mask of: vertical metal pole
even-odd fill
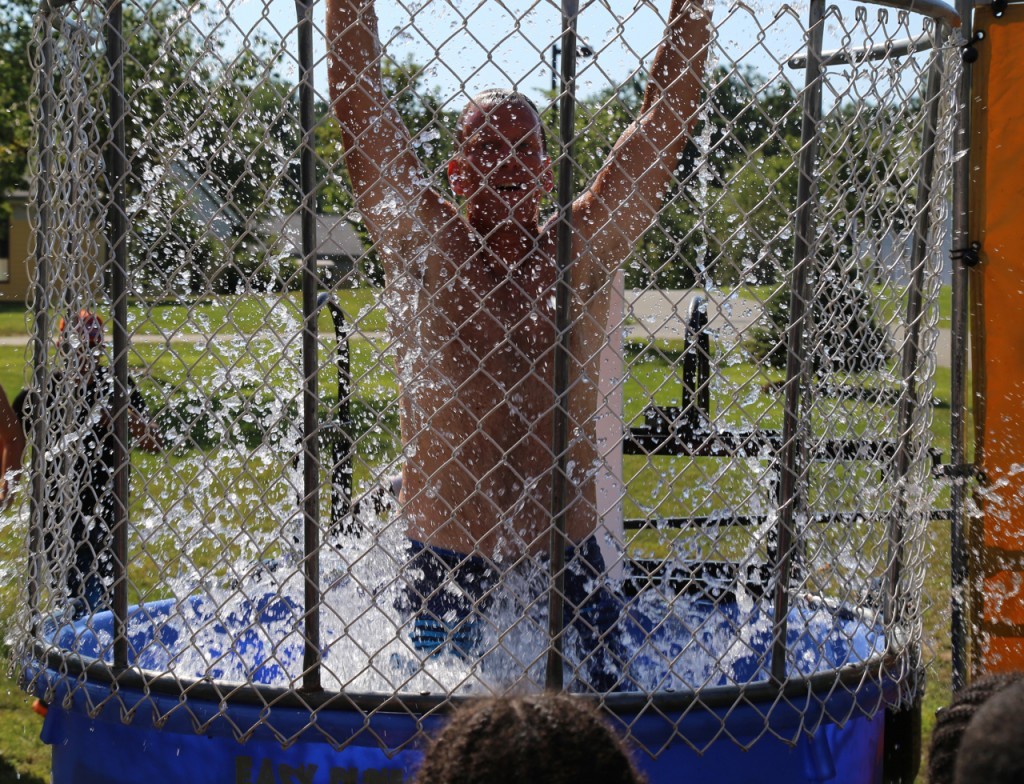
[[[704,419],[703,424],[709,424],[711,420],[710,387],[710,336],[707,328],[708,324],[707,304],[702,297],[695,297],[691,304],[691,309],[688,325],[694,329],[696,337],[696,356],[697,360],[695,393],[698,411]]]
[[[312,0],[297,0],[299,63],[300,67],[299,108],[301,132],[300,164],[301,226],[303,261],[302,282],[303,327],[302,338],[303,380],[303,470],[304,618],[304,649],[303,690],[309,692],[321,691],[320,606],[320,521],[319,494],[320,484],[318,358],[318,323],[316,259],[316,214],[315,129],[314,112]]]
[[[353,457],[353,429],[351,415],[351,380],[349,335],[350,331],[344,313],[328,293],[324,292],[317,297],[317,309],[327,308],[331,315],[336,339],[336,367],[338,374],[337,390],[338,400],[337,431],[332,438],[331,534],[353,535],[361,533],[354,519],[345,520],[351,512]]]
[[[967,348],[968,282],[967,271],[961,262],[953,261],[952,278],[951,368],[950,461],[954,467],[966,464],[965,436],[967,393]],[[967,589],[967,549],[964,525],[966,502],[966,477],[956,476],[951,487],[951,608],[952,686],[955,693],[967,684],[967,631],[965,615],[965,593]],[[969,243],[969,188],[971,173],[971,157],[969,153],[971,137],[971,65],[965,62],[957,93],[958,121],[958,138],[955,145],[957,153],[953,171],[952,248],[966,248]],[[966,42],[973,38],[973,3],[969,0],[957,0],[956,6],[961,18],[960,34]]]
[[[706,302],[702,296],[695,296],[690,302],[684,332],[684,352],[682,370],[681,406],[687,423],[693,434],[710,422],[710,387],[708,380],[710,373],[710,340],[707,330],[708,319]]]
[[[822,114],[821,57],[825,0],[810,0],[807,51],[801,134],[801,142],[794,239],[794,260],[791,278],[790,321],[787,332],[787,371],[782,443],[779,455],[780,481],[774,596],[774,624],[771,654],[771,676],[778,683],[785,681],[789,599],[789,579],[793,554],[796,550],[795,513],[798,500],[801,466],[801,431],[800,410],[802,389],[805,383],[804,338],[810,294],[809,266],[814,263],[810,242],[814,231],[817,192],[815,171],[818,145],[818,126]]]
[[[552,60],[551,65],[551,90],[554,94],[558,88],[559,82],[559,76],[560,72],[559,67],[559,60],[560,50],[557,43],[552,45],[551,56]]]
[[[702,298],[698,296],[691,301],[684,331],[684,351],[682,361],[682,378],[680,405],[684,419],[691,432],[697,429],[700,418],[700,406],[698,402],[698,391],[700,387],[698,338],[702,325],[697,322],[698,316],[703,305]]]
[[[338,374],[338,412],[337,423],[339,431],[333,441],[332,458],[332,524],[339,530],[348,535],[361,533],[355,520],[349,517],[351,512],[353,488],[353,425],[351,415],[351,380],[349,330],[344,314],[336,304],[331,303],[330,308],[335,328],[336,344],[336,363]],[[337,528],[348,517],[347,525]]]
[[[113,387],[114,474],[113,478],[114,516],[112,536],[113,541],[114,563],[112,612],[114,620],[113,661],[115,669],[128,667],[128,644],[126,628],[128,600],[127,561],[128,551],[129,451],[129,433],[128,410],[129,406],[127,304],[127,241],[128,225],[125,204],[125,182],[127,170],[125,127],[123,11],[121,0],[110,0],[106,17],[106,57],[110,82],[108,102],[110,138],[107,154],[108,207],[107,214],[107,246],[111,256],[110,279],[110,295],[113,318]]]
[[[903,485],[910,471],[913,447],[912,429],[914,416],[918,406],[917,373],[923,312],[923,294],[928,238],[932,224],[932,186],[942,73],[942,50],[948,30],[944,24],[936,22],[937,27],[925,98],[927,110],[922,131],[922,160],[918,175],[914,240],[911,253],[911,276],[906,309],[906,326],[901,360],[902,390],[898,410],[897,448],[894,460],[898,499],[890,513],[888,528],[888,560],[884,616],[888,623],[893,623],[900,616],[899,585],[904,556],[903,541],[907,508]]]
[[[38,209],[35,248],[36,277],[33,292],[34,316],[32,386],[39,396],[32,405],[38,406],[49,388],[48,348],[49,314],[46,296],[50,286],[50,269],[51,175],[53,163],[54,69],[52,10],[46,8],[40,12],[44,17],[45,30],[41,47],[42,69],[37,86],[39,97],[40,115],[37,141],[39,166],[33,200]],[[31,492],[29,512],[29,568],[27,598],[35,636],[37,628],[39,581],[41,573],[40,560],[43,556],[43,517],[46,513],[44,501],[45,494],[44,461],[46,434],[41,413],[36,410],[34,418],[37,425],[31,429]]]
[[[559,133],[561,148],[558,178],[558,216],[556,254],[556,322],[557,338],[554,355],[554,383],[556,406],[553,415],[553,450],[555,465],[552,480],[552,522],[549,546],[550,570],[549,606],[549,645],[546,668],[546,689],[559,692],[563,687],[564,562],[566,546],[566,498],[568,485],[567,468],[569,387],[568,376],[570,343],[572,239],[573,235],[572,206],[573,200],[576,46],[577,0],[562,0],[561,72],[561,94],[559,100]]]

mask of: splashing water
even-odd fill
[[[324,688],[368,693],[469,694],[507,690],[540,690],[543,686],[547,633],[546,572],[541,564],[529,563],[506,572],[485,617],[477,655],[465,657],[445,649],[432,656],[417,652],[408,638],[413,622],[396,609],[403,582],[404,539],[386,528],[377,531],[372,547],[360,539],[340,540],[322,556],[322,597],[320,608]],[[197,591],[187,599],[157,602],[134,609],[127,627],[138,667],[183,678],[205,678],[221,682],[293,687],[301,681],[303,669],[303,579],[298,558],[262,564],[247,580]],[[615,674],[622,690],[647,692],[764,681],[768,678],[773,623],[769,599],[754,596],[738,585],[735,594],[712,602],[707,595],[677,595],[652,587],[624,604],[619,620],[603,638],[620,670]],[[789,620],[788,656],[791,670],[802,675],[865,662],[884,652],[885,640],[870,612],[855,612],[804,594],[794,599]],[[58,646],[111,662],[110,616],[106,613],[58,630],[55,641]],[[575,627],[570,626],[564,646],[571,671],[566,681],[579,689],[587,680],[585,661],[594,657]]]

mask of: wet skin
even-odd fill
[[[539,202],[552,185],[551,162],[543,151],[537,115],[527,104],[505,103],[488,112],[472,111],[464,124],[465,143],[448,168],[453,190],[465,199],[465,217],[454,215],[427,250],[423,279],[409,283],[425,292],[413,324],[404,329],[392,320],[399,354],[411,359],[404,368],[403,441],[411,455],[405,466],[401,502],[411,537],[463,553],[475,548],[495,558],[540,548],[550,514],[551,412],[554,402],[552,379],[554,252],[553,230],[538,227]]]
[[[554,321],[555,223],[538,224],[539,202],[552,186],[551,163],[544,150],[537,113],[520,99],[492,100],[463,113],[459,150],[447,169],[453,192],[464,202],[460,208],[443,197],[423,171],[406,128],[383,90],[376,16],[372,0],[327,0],[331,90],[357,206],[383,258],[387,279],[385,294],[401,391],[402,432],[405,460],[400,505],[408,535],[437,547],[501,558],[545,550],[552,515],[551,502]],[[671,0],[667,38],[656,54],[640,117],[626,129],[594,180],[573,204],[572,288],[569,377],[570,477],[566,532],[571,541],[583,541],[597,526],[594,468],[601,460],[594,427],[601,351],[610,327],[610,297],[612,277],[656,215],[695,116],[707,36],[706,16],[687,0]]]

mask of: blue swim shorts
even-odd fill
[[[492,604],[501,579],[499,567],[486,558],[428,546],[416,541],[409,541],[409,558],[405,567],[406,583],[396,607],[414,620],[410,638],[417,652],[429,656],[449,653],[465,658],[480,654],[483,618]],[[581,543],[566,548],[564,619],[567,630],[566,655],[579,680],[590,688],[602,691],[610,690],[618,680],[620,658],[615,651],[612,630],[623,613],[624,601],[607,583],[605,563],[596,539],[593,535]],[[547,557],[537,559],[542,567]]]

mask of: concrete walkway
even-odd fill
[[[682,339],[685,331],[685,324],[691,301],[697,296],[703,296],[707,304],[709,327],[722,335],[734,337],[747,332],[763,315],[763,306],[757,300],[733,295],[725,296],[721,291],[709,295],[701,290],[630,290],[626,292],[627,314],[633,320],[626,328],[627,335],[635,338]],[[212,341],[237,339],[237,333],[224,334],[212,337],[204,334],[178,332],[169,339],[161,335],[148,334],[132,337],[133,342],[143,344],[204,343]],[[940,329],[937,354],[937,366],[951,367],[950,333],[949,329]],[[29,336],[0,336],[0,346],[27,346]],[[364,339],[384,339],[384,333],[362,333]]]
[[[701,290],[631,290],[626,292],[627,312],[636,323],[627,327],[628,334],[634,337],[647,336],[666,339],[680,339],[684,336],[686,319],[692,300],[697,296],[703,296],[706,303],[710,329],[715,330],[720,334],[735,336],[746,333],[763,315],[764,308],[758,300],[717,292],[710,295]],[[940,328],[937,350],[937,366],[951,367],[951,349],[950,330]]]

